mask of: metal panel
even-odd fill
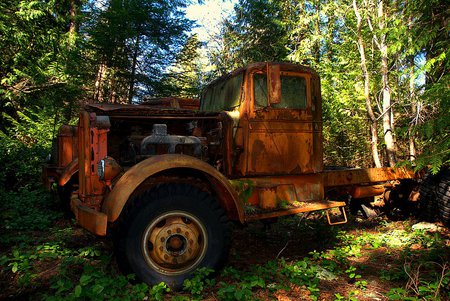
[[[324,186],[328,187],[339,186],[345,186],[347,185],[384,182],[393,180],[410,179],[415,179],[416,175],[413,171],[405,168],[370,168],[366,169],[356,169],[338,170],[334,170],[324,171],[323,178]]]

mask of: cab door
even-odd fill
[[[246,136],[247,155],[246,166],[246,176],[261,175],[288,175],[312,173],[320,170],[322,164],[313,159],[314,146],[313,141],[313,131],[318,127],[313,125],[313,116],[311,96],[311,74],[304,72],[282,71],[279,65],[274,67],[269,66],[264,70],[255,70],[249,73],[250,83],[248,91],[250,95],[250,102]]]

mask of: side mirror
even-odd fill
[[[267,76],[268,80],[267,81],[268,89],[269,103],[272,104],[277,104],[281,102],[281,93],[280,72],[280,65],[273,65],[267,64]]]

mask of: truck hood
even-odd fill
[[[86,106],[83,108],[88,112],[95,113],[99,115],[118,116],[169,116],[192,117],[211,117],[218,116],[221,112],[206,112],[188,109],[184,109],[150,105],[120,104],[98,103],[84,105]]]

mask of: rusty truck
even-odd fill
[[[47,187],[58,186],[80,225],[97,236],[112,235],[118,262],[123,269],[135,273],[141,281],[152,284],[163,281],[173,287],[178,287],[199,267],[218,269],[224,263],[230,244],[230,222],[242,223],[323,210],[330,224],[345,223],[347,218],[345,208],[350,200],[354,203],[371,201],[372,206],[390,204],[396,199],[405,202],[416,198],[414,192],[401,190],[403,183],[414,180],[416,174],[404,168],[326,169],[323,163],[322,103],[319,75],[308,67],[286,63],[256,63],[234,71],[211,82],[202,92],[199,105],[195,104],[189,108],[168,105],[155,107],[147,102],[141,105],[97,103],[84,105],[77,126],[64,125],[59,129],[55,151],[51,162],[45,166],[43,176]],[[331,209],[341,214],[332,216],[328,213]]]

